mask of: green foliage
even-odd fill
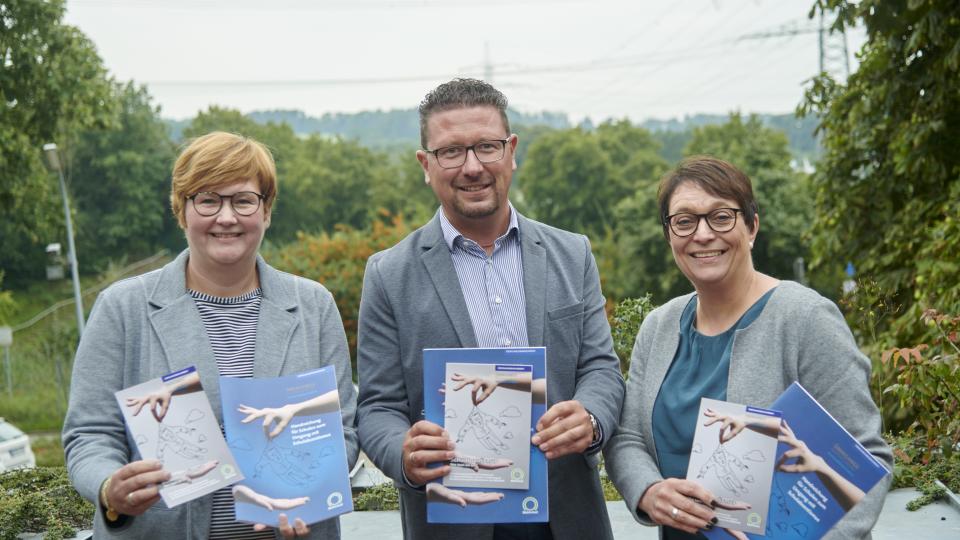
[[[368,229],[353,229],[344,225],[332,233],[324,232],[316,235],[298,234],[297,241],[278,247],[267,246],[262,251],[266,260],[279,269],[314,280],[324,285],[333,295],[344,323],[352,358],[356,359],[356,335],[358,314],[366,261],[372,254],[392,246],[408,235],[412,230],[401,216],[392,217],[384,215],[384,220],[374,221]]]
[[[725,124],[701,126],[693,130],[685,154],[711,154],[731,162],[751,177],[760,209],[760,233],[753,251],[755,265],[759,270],[780,278],[793,278],[793,262],[798,257],[808,257],[803,234],[812,220],[812,199],[803,175],[793,171],[786,138],[781,132],[763,126],[758,117],[752,116],[745,120],[735,112]],[[653,302],[660,303],[691,290],[691,286],[674,262],[660,222],[656,194],[660,178],[665,171],[663,166],[648,168],[633,175],[638,179],[631,194],[616,205],[616,235],[600,235],[595,247],[601,270],[611,272],[605,275],[604,290],[610,297],[621,298],[651,293]],[[831,289],[830,284],[815,281],[814,285],[822,289]],[[647,163],[655,163],[648,158],[644,158]]]
[[[960,132],[955,128],[960,119],[960,4],[950,0],[914,0],[849,2],[845,0],[819,0],[813,10],[837,10],[836,28],[857,24],[865,26],[868,39],[859,53],[860,68],[843,84],[825,74],[813,80],[800,111],[819,115],[824,153],[813,178],[818,213],[813,232],[814,261],[820,265],[852,260],[860,274],[869,276],[886,290],[897,291],[897,301],[905,306],[901,320],[893,322],[899,342],[918,338],[907,333],[926,305],[951,313],[960,312],[960,282],[955,278],[960,267],[954,254],[960,251],[957,201],[960,194]]]
[[[16,302],[11,291],[2,289],[4,275],[4,271],[0,268],[0,325],[9,325],[10,323],[11,317],[16,308]]]
[[[619,501],[623,501],[622,497],[611,480],[605,475],[601,475],[601,484],[604,495],[604,500],[608,502]]]
[[[614,209],[620,201],[636,192],[645,180],[657,177],[667,169],[666,163],[659,157],[657,144],[646,130],[632,126],[627,120],[602,123],[595,131],[587,132],[579,128],[542,133],[531,145],[526,156],[520,187],[524,195],[525,207],[534,218],[564,229],[582,233],[594,238],[601,237],[606,229],[616,229]]]
[[[110,125],[104,129],[88,130],[81,133],[72,152],[72,167],[73,203],[77,213],[76,238],[81,270],[103,270],[118,254],[135,259],[147,256],[164,246],[176,249],[182,245],[183,237],[169,208],[170,172],[174,156],[174,148],[145,88],[129,83],[114,85],[112,98],[119,106]]]
[[[960,453],[954,453],[950,456],[939,452],[929,453],[926,440],[922,437],[904,434],[886,437],[893,451],[894,457],[894,472],[892,489],[913,487],[921,491],[922,495],[906,505],[909,510],[915,510],[944,496],[945,492],[937,483],[938,480],[956,494],[960,491]]]
[[[656,306],[652,303],[650,293],[640,298],[627,298],[617,303],[610,320],[611,332],[614,344],[614,349],[620,361],[621,370],[624,375],[628,373],[630,360],[634,343],[640,327],[644,319]]]
[[[955,453],[960,441],[960,342],[960,317],[943,314],[929,308],[922,314],[921,321],[936,332],[929,343],[921,343],[912,347],[897,347],[885,350],[880,361],[884,364],[890,364],[896,373],[896,383],[883,390],[899,398],[901,406],[910,407],[914,415],[913,421],[908,428],[907,433],[922,436],[926,443],[927,450],[923,457],[927,461],[931,455],[938,452],[949,458]]]
[[[705,126],[694,130],[693,137],[686,150],[687,155],[700,154],[712,155],[730,162],[746,173],[753,183],[754,195],[760,208],[760,229],[752,253],[755,267],[760,271],[782,279],[793,279],[793,263],[797,257],[810,258],[802,236],[813,222],[813,197],[803,175],[793,170],[786,136],[782,132],[763,126],[759,118],[753,114],[745,121],[739,113],[733,113],[726,124],[715,126]],[[833,283],[833,291],[839,290],[839,283]]]
[[[105,71],[92,43],[76,28],[63,24],[64,1],[11,0],[0,3],[0,57],[5,61],[0,76],[0,211],[5,219],[0,221],[0,267],[6,269],[8,281],[18,283],[35,276],[43,267],[45,243],[59,241],[63,230],[63,214],[56,180],[43,166],[41,149],[44,143],[57,142],[61,149],[69,149],[78,129],[104,124],[111,114],[110,85]]]
[[[884,431],[899,432],[907,427],[913,415],[909,407],[903,409],[897,399],[885,398],[884,390],[896,382],[897,373],[892,363],[879,362],[883,351],[894,345],[888,330],[891,322],[900,312],[902,308],[895,300],[891,294],[880,287],[875,281],[867,279],[856,280],[856,286],[839,300],[839,304],[845,315],[846,320],[862,351],[870,358],[872,363],[871,380],[871,393],[880,410]]]
[[[317,135],[299,138],[288,124],[259,124],[235,110],[213,107],[198,115],[184,131],[186,137],[195,137],[218,129],[251,137],[269,147],[276,161],[278,180],[278,196],[272,211],[271,226],[268,237],[272,242],[280,244],[296,240],[298,233],[316,234],[323,232],[332,233],[340,225],[358,229],[367,227],[370,222],[379,218],[379,209],[425,221],[435,208],[432,191],[423,184],[423,173],[413,156],[413,149],[397,157],[369,149],[354,141]]]
[[[39,467],[37,468],[12,471],[0,474],[0,490],[4,495],[0,500],[0,540],[15,540],[20,532],[46,532],[44,539],[49,540],[58,540],[71,537],[80,529],[91,527],[94,507],[74,490],[63,467]]]
[[[355,511],[394,511],[399,510],[399,493],[397,488],[391,483],[385,483],[365,489],[356,493],[353,498],[353,502]]]

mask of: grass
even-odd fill
[[[5,418],[26,432],[60,432],[67,406],[73,359],[78,341],[74,304],[70,301],[29,327],[15,332],[10,354],[11,370],[7,372],[6,357],[0,364],[0,410]],[[38,281],[12,292],[17,307],[10,319],[12,327],[17,327],[50,306],[73,297],[72,282],[67,279],[52,282]],[[84,305],[88,315],[98,293],[105,285],[123,277],[143,272],[159,266],[169,260],[167,256],[132,269],[113,265],[101,274],[81,277]]]

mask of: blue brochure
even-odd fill
[[[822,537],[878,482],[890,473],[885,466],[864,448],[798,383],[794,382],[770,407],[782,412],[784,425],[781,430],[771,491],[765,535],[747,534],[750,539],[773,538],[800,538],[814,540]],[[733,536],[718,527],[702,533],[712,539],[729,539]]]
[[[333,365],[327,367],[297,375],[265,379],[220,378],[223,418],[228,444],[246,478],[233,487],[237,520],[277,526],[281,512],[286,514],[290,523],[298,517],[309,525],[353,510],[336,378]]]
[[[517,348],[424,349],[425,419],[445,427],[457,446],[458,457],[450,464],[457,477],[456,483],[437,480],[427,485],[427,522],[432,523],[528,523],[549,521],[547,460],[542,452],[530,442],[537,422],[546,411],[546,394],[545,347]]]

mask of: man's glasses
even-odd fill
[[[509,139],[503,139],[501,140],[486,140],[477,142],[473,145],[467,146],[459,145],[447,146],[430,150],[425,148],[425,152],[433,154],[436,158],[439,165],[443,168],[456,168],[462,166],[465,162],[468,151],[473,151],[478,161],[482,163],[489,163],[498,161],[503,158],[505,151],[505,147]]]
[[[742,213],[742,210],[735,208],[717,208],[706,214],[684,213],[677,213],[666,217],[665,219],[674,235],[678,237],[684,237],[692,235],[698,227],[701,219],[705,219],[708,225],[714,232],[722,233],[731,231],[736,225],[737,213]]]
[[[263,196],[258,193],[251,191],[242,191],[229,195],[224,195],[214,192],[200,192],[188,197],[192,202],[197,213],[202,216],[212,216],[217,214],[221,210],[224,199],[229,199],[234,212],[242,216],[248,216],[254,214],[259,208]]]

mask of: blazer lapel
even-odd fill
[[[152,355],[151,362],[162,361],[166,365],[157,367],[160,374],[166,374],[190,365],[195,365],[199,371],[202,385],[212,403],[219,403],[219,374],[215,358],[207,335],[192,297],[186,292],[185,273],[189,252],[185,250],[169,265],[162,270],[148,301],[151,308],[149,319],[163,350],[163,355]],[[219,407],[214,407],[215,411],[219,415]]]
[[[276,377],[281,374],[294,331],[300,322],[296,313],[298,305],[295,293],[288,288],[288,283],[281,279],[279,272],[268,265],[258,255],[257,264],[263,297],[257,327],[254,369],[254,378]]]
[[[535,224],[518,214],[518,227],[521,249],[526,320],[529,346],[540,346],[544,344],[545,323],[547,266],[546,261],[546,251]]]
[[[421,246],[423,250],[421,260],[427,272],[431,279],[445,311],[453,326],[462,347],[470,348],[477,347],[477,342],[470,318],[469,313],[452,261],[449,249],[443,237],[439,221],[439,217],[435,216],[421,237]]]

